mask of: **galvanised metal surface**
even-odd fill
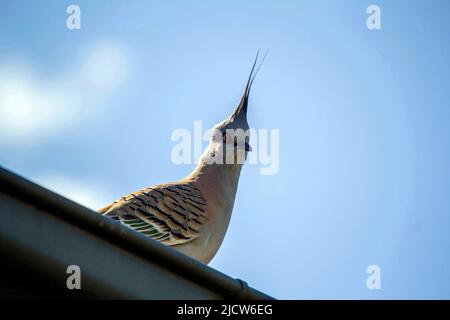
[[[244,281],[233,279],[172,249],[116,223],[96,213],[4,169],[0,167],[0,298],[7,298],[116,299],[270,299],[272,298],[246,285]],[[69,275],[66,271],[69,265],[78,265],[81,271],[81,290],[69,290],[65,284]]]

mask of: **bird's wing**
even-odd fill
[[[190,183],[185,183],[181,184],[173,184],[161,185],[144,189],[133,193],[118,200],[112,204],[99,210],[99,212],[143,234],[168,245],[175,245],[189,242],[197,237],[200,229],[207,219],[205,213],[206,202],[197,188]]]

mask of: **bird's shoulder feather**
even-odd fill
[[[132,193],[99,210],[99,212],[143,234],[168,245],[175,245],[188,242],[198,237],[201,228],[204,224],[207,218],[206,213],[206,202],[197,187],[192,182],[186,182],[182,183],[172,183],[154,186]]]

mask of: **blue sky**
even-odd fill
[[[177,127],[192,130],[195,119],[210,127],[230,114],[240,97],[257,48],[271,50],[253,86],[248,117],[251,128],[280,129],[279,173],[261,176],[259,165],[246,165],[243,169],[231,224],[221,249],[210,265],[228,275],[246,280],[249,284],[278,298],[304,299],[450,298],[450,104],[450,2],[444,1],[265,1],[31,1],[1,1],[0,19],[0,164],[94,209],[125,194],[150,185],[182,179],[195,165],[174,165],[171,160],[171,134]],[[366,8],[373,3],[381,7],[382,30],[371,31],[366,28]],[[66,29],[66,7],[72,3],[81,6],[81,30]],[[382,286],[380,290],[366,289],[367,266],[380,265]]]

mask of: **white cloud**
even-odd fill
[[[61,68],[61,72],[50,80],[45,80],[43,76],[36,75],[32,67],[16,62],[4,62],[0,66],[0,144],[20,145],[41,142],[51,137],[58,136],[67,126],[67,121],[73,123],[104,109],[105,103],[115,90],[126,78],[129,73],[130,61],[127,50],[111,43],[102,42],[84,49],[79,59],[66,68]]]
[[[76,115],[79,104],[77,98],[65,91],[65,88],[56,86],[47,87],[34,80],[31,72],[24,72],[22,68],[12,67],[14,68],[3,68],[0,77],[0,140],[15,143],[22,141],[32,142],[36,139],[51,135],[58,132],[64,128],[64,121]]]
[[[103,207],[112,202],[104,185],[96,181],[92,181],[68,176],[60,173],[51,172],[49,173],[42,174],[32,179],[37,183],[61,195],[93,210],[97,210],[102,207]]]
[[[87,54],[83,60],[82,73],[82,81],[88,85],[104,90],[114,90],[125,78],[129,69],[129,63],[127,57],[126,50],[116,45],[113,45],[109,43],[101,43],[87,50]]]

